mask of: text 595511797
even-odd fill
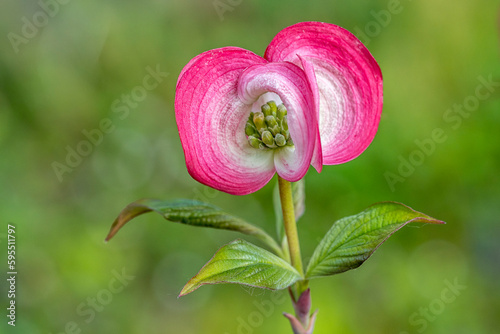
[[[15,237],[16,229],[14,225],[8,224],[7,239],[7,263],[8,267],[7,274],[7,280],[8,284],[7,295],[9,302],[7,309],[8,324],[15,327],[16,315],[16,278],[17,274],[16,265],[16,239]]]

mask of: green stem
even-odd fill
[[[303,277],[304,275],[299,240],[296,223],[292,193],[291,184],[290,182],[278,176],[279,190],[285,231],[288,243],[291,262],[292,265]],[[298,282],[295,287],[295,297],[296,301],[302,293],[308,288],[308,281],[304,280]]]

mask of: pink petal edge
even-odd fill
[[[191,60],[182,71],[178,80],[175,99],[175,113],[181,141],[184,151],[188,171],[193,178],[206,185],[231,194],[243,195],[255,192],[269,182],[275,172],[272,152],[253,149],[248,143],[244,132],[244,126],[250,112],[250,106],[245,104],[238,98],[237,87],[238,79],[243,71],[251,65],[267,63],[263,58],[249,51],[234,47],[227,47],[204,52]]]
[[[304,66],[304,60],[310,63],[314,70],[320,98],[319,119],[319,125],[324,164],[339,164],[352,160],[361,154],[371,143],[376,133],[381,116],[383,99],[382,94],[382,76],[379,66],[365,46],[352,34],[346,30],[333,24],[317,22],[303,22],[291,26],[279,32],[269,45],[266,51],[264,58],[272,62],[289,61],[299,66]],[[306,70],[307,75],[311,76],[310,72]]]
[[[314,103],[314,112],[316,120],[316,135],[315,146],[314,150],[311,164],[317,171],[319,174],[322,170],[323,164],[323,156],[319,126],[319,106],[320,100],[318,87],[314,70],[314,68],[311,63],[299,56],[298,57],[305,72],[313,95]]]

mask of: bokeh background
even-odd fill
[[[126,204],[140,198],[193,198],[208,201],[259,225],[273,234],[274,214],[271,200],[275,180],[256,193],[239,198],[215,191],[192,180],[186,170],[174,116],[175,85],[179,72],[192,57],[211,48],[234,45],[262,54],[274,35],[288,25],[307,20],[331,22],[353,31],[368,47],[381,66],[385,81],[383,115],[377,137],[363,155],[348,164],[325,167],[321,175],[311,168],[306,178],[306,213],[298,225],[305,258],[336,219],[359,212],[376,201],[396,200],[447,222],[444,226],[409,226],[396,233],[358,270],[311,282],[314,306],[320,309],[316,333],[497,333],[500,326],[500,181],[500,78],[497,0],[307,1],[290,0],[82,1],[3,1],[0,16],[0,219],[2,333],[290,333],[289,325],[280,313],[293,311],[286,295],[231,285],[206,286],[179,300],[177,293],[219,247],[241,235],[168,223],[155,214],[142,216],[125,227],[108,245],[102,242],[113,220]],[[6,326],[6,239],[8,222],[17,228],[17,327]],[[140,90],[147,73],[161,71],[155,88]],[[86,133],[95,133],[94,128],[108,131],[92,145],[85,145]],[[435,131],[441,132],[440,141],[429,144]],[[67,157],[73,149],[87,155]],[[427,142],[425,153],[418,143]]]

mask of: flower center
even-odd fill
[[[278,107],[274,101],[270,101],[261,106],[261,111],[257,112],[251,112],[245,127],[245,133],[251,146],[258,149],[273,149],[286,146],[294,146],[288,129],[287,116],[287,110],[282,103]]]

